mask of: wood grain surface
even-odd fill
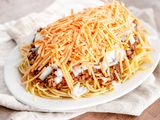
[[[55,1],[53,0],[0,0],[0,23],[3,23],[12,20],[14,20],[26,15],[31,12],[39,12],[41,11]],[[107,113],[87,113],[72,119],[73,120],[160,120],[160,99],[154,103],[147,109],[138,117],[126,115],[117,114]],[[160,32],[160,22],[159,24],[160,18],[160,12],[159,14],[160,8],[160,0],[123,0],[127,5],[138,6],[136,7],[143,8],[152,7],[154,10],[155,17],[157,24],[157,28]],[[2,114],[6,112],[12,112],[12,110],[8,110],[10,109],[0,107],[1,112]]]

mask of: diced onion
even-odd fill
[[[40,33],[36,33],[35,37],[35,41],[38,40],[43,40],[44,38]]]
[[[48,66],[47,66],[39,77],[42,81],[43,80],[50,74],[51,74],[52,70],[52,67]]]
[[[76,67],[72,69],[72,71],[75,77],[79,75],[78,74],[82,73],[83,71],[88,69],[87,66],[83,66],[81,67]]]
[[[54,67],[52,68],[54,69],[58,69],[58,66],[55,64],[54,64],[50,66]]]
[[[59,77],[62,77],[63,75],[62,71],[60,70],[62,69],[57,69],[57,71],[55,71],[55,75]]]
[[[77,74],[79,74],[83,71],[82,68],[73,68],[72,71],[75,77],[79,75]]]
[[[118,62],[119,60],[119,56],[121,53],[121,57],[123,61],[126,56],[126,54],[125,50],[121,49],[118,50],[117,49],[115,54],[117,54],[115,56],[117,57],[115,58]]]
[[[94,68],[97,69],[101,69],[99,65],[94,65]]]
[[[58,84],[62,81],[62,77],[58,77],[54,78],[55,83]]]
[[[76,97],[79,97],[84,94],[88,92],[88,89],[84,86],[80,87],[80,83],[77,83],[74,87],[72,91],[71,92],[72,95]]]
[[[101,79],[102,79],[104,83],[105,83],[109,80],[105,77],[101,77]]]
[[[105,71],[106,70],[108,69],[108,67],[115,65],[119,62],[119,54],[121,54],[122,60],[125,58],[126,54],[125,50],[121,49],[117,49],[119,50],[113,50],[106,53],[104,57],[102,63],[102,65]]]
[[[134,44],[136,42],[132,34],[130,37],[130,44]]]

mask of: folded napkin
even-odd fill
[[[84,113],[87,112],[106,112],[126,114],[135,115],[139,115],[150,105],[160,97],[160,79],[159,81],[160,75],[160,64],[155,71],[144,83],[134,90],[126,95],[113,101],[92,107],[68,112],[59,113],[55,111],[54,113],[46,113],[38,112],[39,110],[23,104],[17,100],[15,98],[8,90],[4,82],[3,69],[6,57],[9,52],[18,44],[24,43],[23,38],[35,31],[37,28],[42,27],[56,20],[69,14],[71,7],[77,11],[87,7],[91,7],[105,4],[99,0],[66,0],[55,0],[53,4],[42,12],[40,13],[33,13],[16,21],[13,21],[0,25],[0,63],[0,105],[4,107],[12,109],[13,110],[7,110],[1,107],[0,108],[0,118],[4,119],[13,120],[54,120],[69,119]],[[131,11],[140,18],[147,22],[152,26],[155,27],[154,16],[152,9],[138,9],[130,6]]]

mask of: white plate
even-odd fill
[[[104,103],[113,100],[122,96],[126,94],[134,89],[144,82],[147,77],[151,74],[157,65],[160,57],[160,49],[159,44],[160,46],[160,41],[158,38],[156,31],[147,24],[144,25],[148,27],[150,31],[152,36],[148,37],[151,39],[151,47],[157,49],[151,53],[151,55],[154,61],[154,64],[150,65],[150,69],[144,71],[140,71],[129,80],[119,86],[115,91],[101,95],[89,98],[82,98],[78,100],[68,99],[53,99],[53,100],[42,98],[36,96],[35,101],[30,93],[26,92],[24,88],[22,86],[20,80],[20,75],[18,70],[17,67],[21,59],[20,58],[18,47],[15,48],[10,54],[6,62],[4,72],[5,76],[5,80],[6,84],[11,92],[16,98],[17,99],[25,104],[26,104],[39,109],[42,111],[48,111],[53,112],[57,111],[57,112],[77,109],[89,107]]]

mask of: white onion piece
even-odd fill
[[[106,53],[102,62],[102,67],[103,65],[104,70],[107,70],[109,66],[111,66],[115,64],[117,64],[116,57],[116,53],[115,55],[116,51],[114,50]]]
[[[81,67],[83,71],[87,70],[89,68],[85,65]]]
[[[58,84],[62,81],[63,74],[60,68],[59,70],[58,67],[56,64],[54,64],[50,67],[52,67],[52,69],[56,69],[55,74],[57,77],[54,78],[55,83]]]
[[[55,83],[58,84],[62,81],[62,77],[58,77],[54,78]]]
[[[109,80],[105,77],[101,77],[101,79],[102,79],[104,83],[105,83]]]
[[[36,33],[35,37],[35,41],[38,40],[43,40],[44,38],[40,33]]]
[[[50,74],[51,74],[52,70],[52,67],[48,66],[47,66],[43,71],[39,77],[42,81],[43,80]]]
[[[53,69],[58,69],[58,68],[57,64],[52,64],[54,65],[51,65]]]
[[[36,45],[35,43],[35,47],[37,48],[37,53],[40,54],[40,49],[39,51],[40,45]]]
[[[73,68],[72,71],[75,77],[79,75],[77,74],[79,74],[83,71],[82,68]]]
[[[126,32],[125,30],[124,35],[121,40],[123,43],[125,41],[128,35],[132,33],[132,31],[130,30],[127,31]]]
[[[126,56],[126,54],[125,50],[121,49],[118,49],[118,51],[117,49],[115,53],[116,55],[115,54],[116,58],[115,58],[118,62],[119,60],[120,62],[119,57],[120,54],[123,61]]]
[[[36,51],[40,48],[38,47],[33,47],[35,48],[31,48],[31,51]]]
[[[119,54],[121,54],[122,60],[125,58],[126,54],[125,50],[119,49],[115,50],[113,50],[106,53],[104,57],[102,62],[102,66],[104,69],[105,70],[109,69],[107,68],[114,65],[116,65],[119,61]]]
[[[102,63],[102,66],[105,71],[107,70],[109,66],[108,65],[104,56]]]
[[[84,66],[80,67],[74,67],[72,70],[73,73],[75,77],[79,75],[77,74],[79,74],[88,69],[87,66]]]
[[[116,59],[116,51],[114,50],[107,53],[107,62],[110,63],[114,62]]]
[[[57,69],[57,71],[55,71],[55,75],[58,77],[62,77],[63,75],[62,71],[60,70],[62,69]]]
[[[34,40],[35,41],[39,40],[43,40],[44,38],[41,34],[37,32],[35,35]],[[35,45],[36,48],[39,48],[41,46],[39,45]],[[38,49],[38,54],[40,54],[40,51]]]
[[[134,35],[131,35],[129,40],[130,40],[131,45],[135,43],[136,42],[133,36]]]
[[[73,90],[71,92],[72,95],[76,97],[79,97],[84,94],[88,92],[88,89],[85,87],[84,86],[80,87],[80,83],[77,83],[73,88]]]
[[[94,65],[94,68],[99,70],[100,69],[101,69],[99,65]]]

